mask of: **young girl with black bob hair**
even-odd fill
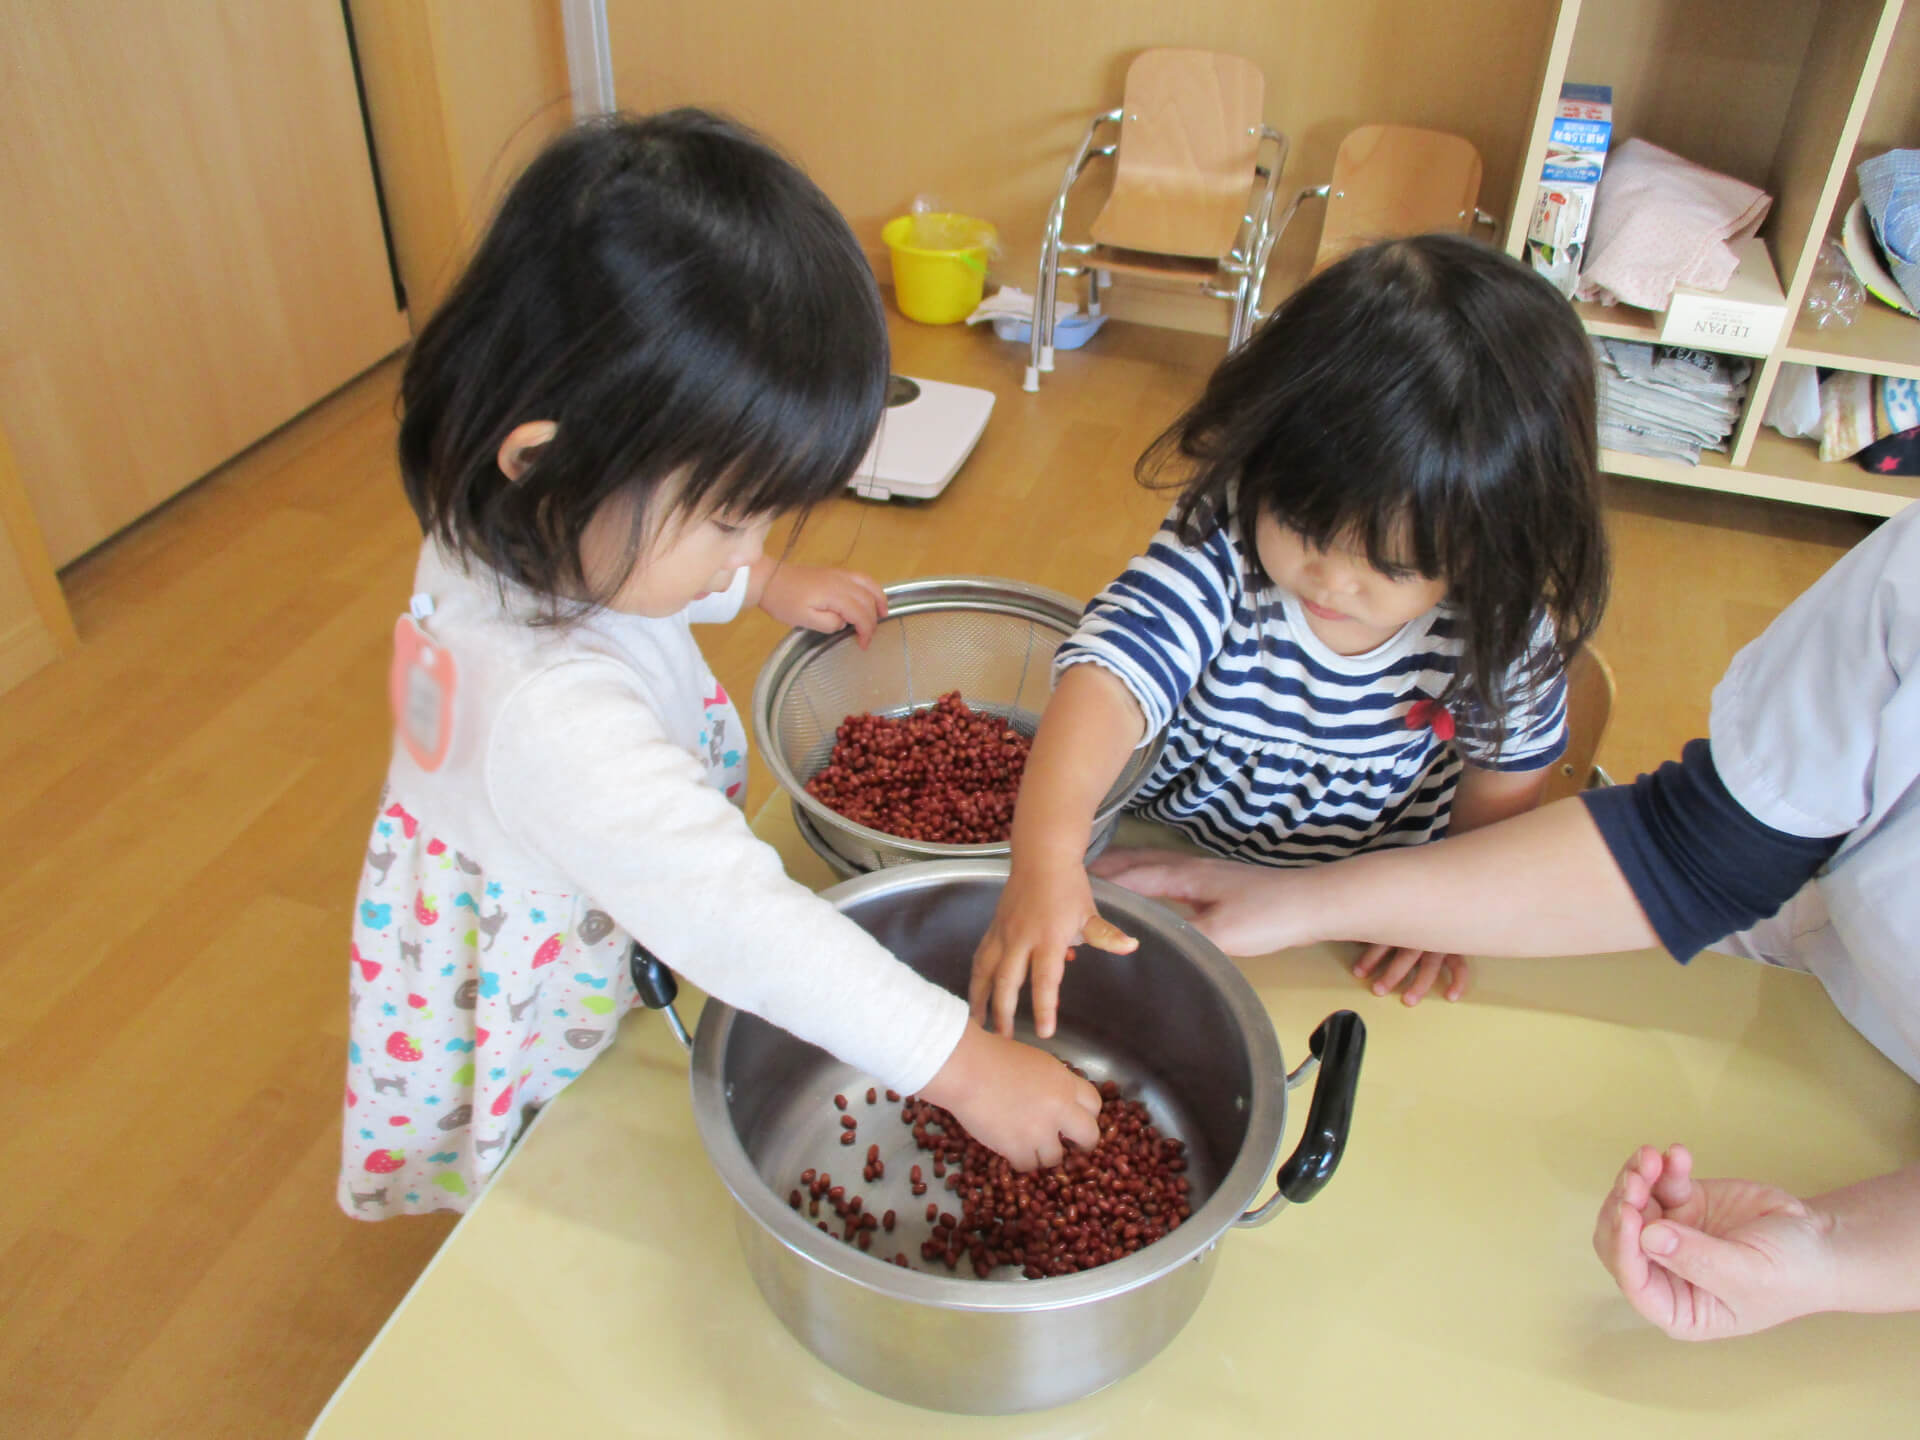
[[[627,962],[635,938],[710,994],[773,1021],[896,1088],[936,1100],[1019,1166],[1054,1163],[1062,1138],[1095,1143],[1098,1092],[1050,1056],[968,1025],[965,1002],[917,976],[829,905],[789,879],[740,815],[746,737],[689,630],[755,603],[783,622],[870,636],[885,596],[865,575],[779,563],[762,552],[770,523],[838,493],[879,425],[888,370],[886,326],[869,266],[841,217],[803,174],[744,129],[706,113],[591,121],[556,139],[515,184],[462,279],[416,341],[402,383],[401,471],[426,537],[390,672],[397,736],[356,905],[341,1205],[358,1218],[466,1207],[529,1115],[588,1065],[635,999]]]
[[[1292,866],[1457,834],[1536,805],[1566,736],[1564,666],[1599,623],[1609,572],[1596,466],[1594,375],[1588,341],[1566,301],[1524,265],[1470,239],[1433,235],[1373,244],[1312,278],[1215,371],[1199,400],[1144,454],[1137,473],[1150,485],[1177,468],[1182,494],[1147,551],[1095,599],[1055,661],[1056,688],[1038,732],[1013,819],[1011,879],[975,960],[971,1005],[1008,1033],[1022,983],[1031,972],[1038,1033],[1052,1034],[1063,962],[1077,941],[1124,952],[1134,943],[1096,913],[1082,860],[1094,812],[1133,749],[1164,733],[1164,750],[1131,806],[1219,855]],[[1416,963],[1447,972],[1450,999],[1464,988],[1464,961],[1432,953]]]

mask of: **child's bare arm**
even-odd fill
[[[1143,735],[1145,719],[1127,687],[1101,666],[1081,663],[1065,671],[1046,709],[1023,778],[1013,822],[1011,873],[991,927],[975,953],[970,995],[973,1018],[982,1021],[991,1006],[994,1028],[1010,1036],[1021,985],[1031,972],[1036,1030],[1043,1038],[1054,1033],[1059,983],[1069,947],[1081,940],[1112,952],[1130,951],[1136,943],[1096,914],[1083,858],[1097,808]]]
[[[1500,771],[1467,764],[1456,789],[1447,834],[1457,836],[1535,808],[1544,794],[1551,775],[1552,766],[1522,771]]]

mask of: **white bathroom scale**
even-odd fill
[[[873,499],[931,499],[941,493],[974,448],[990,416],[996,398],[991,391],[895,374],[889,381],[886,407],[875,442],[848,484],[857,495]]]

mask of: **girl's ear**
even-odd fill
[[[557,423],[547,420],[522,422],[507,434],[497,453],[498,468],[510,482],[517,482],[530,466],[534,457],[532,453],[552,440],[557,431]]]

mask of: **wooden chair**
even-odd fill
[[[1099,314],[1101,275],[1117,272],[1185,283],[1232,304],[1228,348],[1241,344],[1251,329],[1274,233],[1270,227],[1277,183],[1287,154],[1286,136],[1264,124],[1264,80],[1258,68],[1242,57],[1190,49],[1154,49],[1140,53],[1128,67],[1122,107],[1094,118],[1065,172],[1045,228],[1025,389],[1037,391],[1041,373],[1054,369],[1053,322],[1060,278],[1087,276],[1089,313]],[[1091,162],[1105,157],[1115,161],[1111,195],[1089,228],[1090,240],[1069,244],[1062,234],[1070,191]],[[1119,127],[1109,144],[1097,143],[1105,127]]]
[[[1442,132],[1397,125],[1369,124],[1349,132],[1337,151],[1330,183],[1301,192],[1295,203],[1311,197],[1324,198],[1327,206],[1312,272],[1317,273],[1353,250],[1376,240],[1437,232],[1468,234],[1478,220],[1492,226],[1494,221],[1476,208],[1483,166],[1476,148],[1463,138]]]
[[[1609,721],[1615,690],[1613,673],[1602,655],[1590,645],[1583,645],[1567,669],[1568,746],[1560,761],[1556,762],[1541,804],[1572,796],[1585,788],[1612,783],[1594,761]]]
[[[1327,206],[1311,274],[1316,274],[1353,250],[1379,240],[1438,232],[1470,234],[1478,224],[1496,228],[1494,219],[1476,206],[1482,175],[1482,160],[1472,143],[1448,133],[1397,125],[1369,124],[1353,130],[1341,141],[1329,183],[1298,191],[1272,229],[1272,241],[1277,241],[1304,202],[1320,198]],[[1251,324],[1264,317],[1256,307]]]

